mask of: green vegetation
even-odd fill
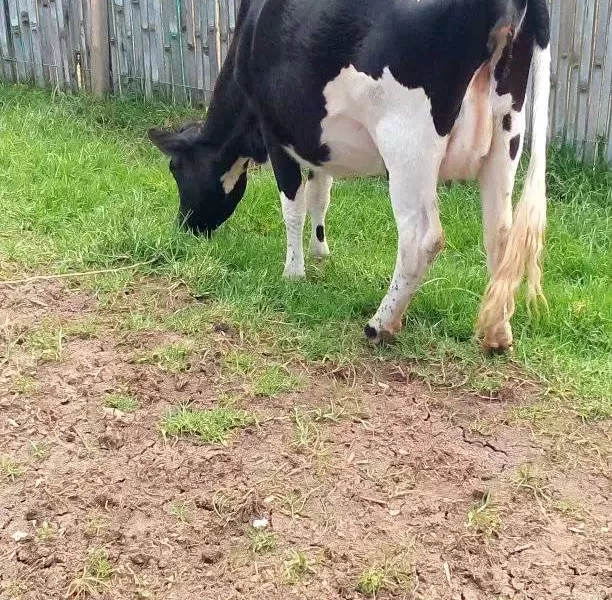
[[[530,321],[521,302],[514,323],[516,354],[509,358],[484,358],[473,340],[473,326],[486,277],[478,189],[473,183],[440,188],[440,207],[448,244],[414,299],[396,343],[374,351],[365,344],[361,328],[380,302],[392,273],[396,247],[396,234],[385,181],[378,179],[338,182],[334,188],[328,228],[333,257],[324,261],[308,260],[306,282],[282,281],[285,236],[275,184],[267,169],[254,170],[246,197],[233,218],[208,242],[175,228],[176,188],[163,157],[145,140],[147,127],[187,118],[190,111],[126,100],[100,103],[81,97],[54,96],[25,88],[0,86],[0,251],[5,261],[20,265],[24,275],[136,266],[121,272],[121,286],[130,287],[135,276],[150,275],[184,281],[195,296],[206,299],[200,313],[224,315],[222,320],[281,355],[296,354],[310,360],[330,359],[343,363],[375,354],[386,359],[412,361],[414,373],[423,373],[431,382],[454,386],[459,382],[476,389],[494,393],[508,376],[538,380],[555,397],[564,397],[584,419],[604,419],[612,417],[612,287],[610,283],[612,248],[612,179],[609,169],[580,167],[564,151],[551,152],[549,164],[550,217],[545,263],[545,288],[550,304],[550,314]],[[255,391],[266,396],[291,387],[280,370],[268,373],[256,386]],[[180,371],[188,367],[188,351],[169,356],[161,353],[151,359],[163,368]],[[37,350],[58,359],[61,351],[61,333],[31,342]],[[196,305],[187,321],[175,323],[177,328],[211,327],[209,319],[198,321]],[[15,278],[3,273],[0,262],[0,278]]]
[[[116,409],[122,412],[127,413],[133,412],[137,409],[139,404],[137,398],[128,394],[116,393],[111,393],[106,396],[105,401],[105,406],[109,408]]]
[[[254,422],[254,418],[246,412],[229,408],[216,408],[208,410],[201,410],[181,407],[168,413],[164,418],[161,425],[162,432],[165,437],[188,437],[193,436],[205,443],[225,443],[229,432],[235,429],[248,426]]]

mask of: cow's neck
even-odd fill
[[[235,80],[233,73],[233,57],[230,51],[218,78],[202,133],[203,138],[206,143],[218,149],[218,160],[222,168],[228,170],[240,160],[245,159],[251,159],[259,163],[264,162],[267,158],[256,115],[249,107],[247,99]]]

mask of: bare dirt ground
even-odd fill
[[[433,388],[411,376],[411,366],[374,361],[360,365],[310,365],[269,355],[228,323],[216,322],[197,335],[128,326],[134,294],[107,301],[53,280],[0,289],[0,599],[48,600],[74,597],[114,599],[221,600],[357,599],[366,597],[471,600],[602,600],[612,598],[610,429],[607,423],[583,423],[568,411],[532,411],[538,419],[516,417],[538,392],[532,384],[510,384],[497,395],[485,397],[465,390]],[[231,433],[225,445],[163,435],[161,424],[168,411],[181,405],[212,410],[222,402],[253,413],[254,423]],[[298,384],[275,395],[254,394],[250,371],[231,370],[227,357],[236,353],[285,368]],[[137,298],[155,298],[155,313],[170,315],[193,302],[182,289],[144,281]],[[195,346],[180,368],[171,368],[153,350],[183,343]],[[138,400],[138,407],[130,413],[108,407],[108,395],[118,390]],[[267,518],[268,528],[255,531],[253,521]]]

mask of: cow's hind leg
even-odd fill
[[[333,179],[331,176],[319,171],[311,171],[308,176],[305,191],[307,205],[311,220],[312,230],[310,244],[310,255],[317,257],[323,257],[329,255],[325,225],[325,218],[330,201],[330,196]]]
[[[267,139],[270,158],[281,197],[282,212],[285,224],[287,241],[285,266],[283,275],[287,278],[294,279],[305,277],[305,270],[303,248],[303,232],[307,210],[306,196],[304,192],[305,188],[302,181],[302,175],[299,164],[279,146]]]
[[[491,149],[479,172],[479,181],[481,190],[485,246],[487,255],[487,265],[490,276],[494,275],[505,253],[508,236],[512,225],[512,196],[517,168],[523,145],[525,128],[525,112],[517,112],[508,106],[501,111],[498,105],[494,110],[496,114]],[[511,328],[508,317],[509,311],[506,306],[498,322],[483,331],[483,346],[486,351],[498,352],[510,349],[513,341]],[[497,98],[497,105],[502,103],[501,99]]]
[[[389,289],[377,312],[365,328],[366,335],[372,342],[377,343],[393,335],[401,329],[403,314],[426,270],[443,246],[443,234],[437,206],[437,183],[440,164],[446,143],[445,139],[437,134],[428,111],[423,113],[418,121],[420,125],[415,126],[415,121],[395,115],[377,126],[378,145],[389,173],[389,189],[398,231],[398,247],[395,270]]]

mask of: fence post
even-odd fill
[[[104,96],[110,88],[110,55],[108,25],[108,0],[91,0],[91,88],[94,95],[100,97]]]

